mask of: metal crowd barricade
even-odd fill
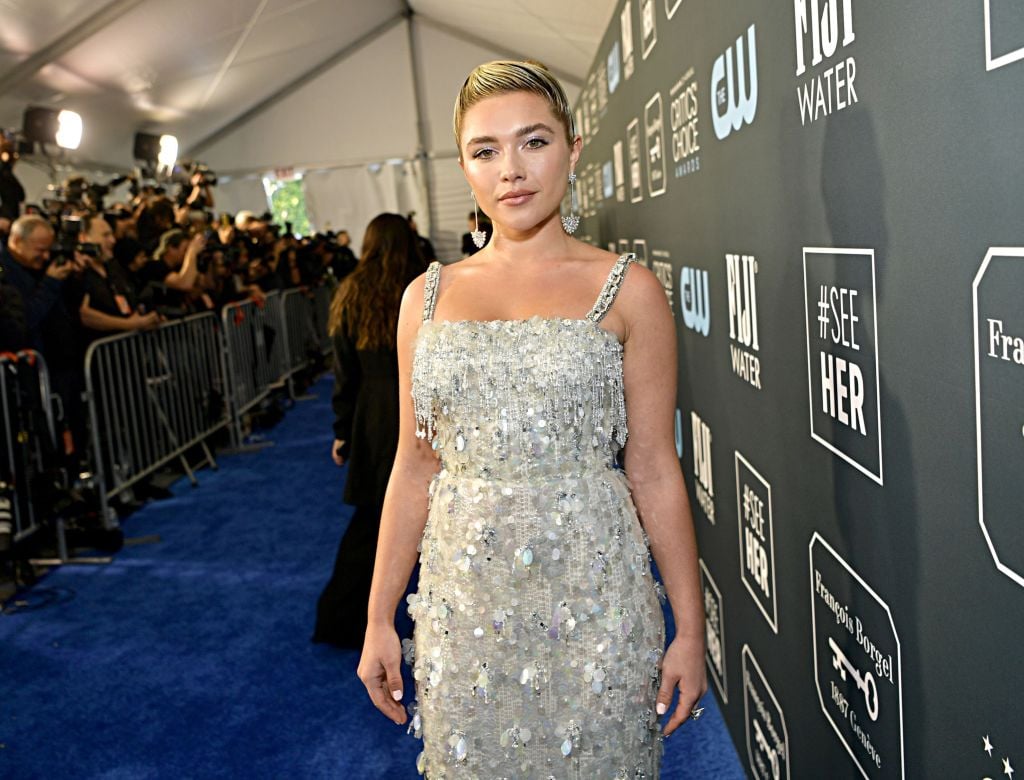
[[[11,543],[16,543],[36,532],[47,518],[39,517],[39,509],[33,499],[35,491],[33,481],[52,467],[52,455],[57,451],[48,372],[45,361],[39,353],[32,349],[15,354],[7,353],[0,355],[0,460],[0,481],[7,486],[0,494],[0,519],[11,524]]]
[[[332,342],[328,332],[328,327],[330,307],[334,292],[337,287],[337,283],[323,283],[313,290],[313,314],[315,335],[321,351],[325,356],[332,351]]]
[[[258,301],[250,299],[229,304],[222,309],[222,339],[224,374],[227,380],[231,427],[232,443],[236,448],[241,446],[243,435],[243,415],[262,401],[283,378],[286,355],[285,339],[281,338],[283,329],[280,294],[276,291],[268,294],[265,299]]]
[[[283,292],[273,291],[260,300],[250,299],[229,304],[222,311],[222,329],[223,369],[227,385],[233,446],[240,449],[244,435],[244,415],[263,401],[274,388],[286,388],[290,397],[295,398],[292,376],[308,365],[318,349],[326,355],[332,347],[326,332],[332,287],[320,286],[311,291],[295,288]]]
[[[216,463],[205,439],[229,422],[226,406],[217,318],[209,312],[166,323],[151,331],[124,333],[92,342],[85,356],[86,387],[96,472],[103,513],[107,512],[108,500],[169,462],[178,460],[194,485],[197,481],[185,453],[194,447],[202,449],[204,463],[216,469]]]
[[[299,370],[308,364],[311,352],[318,348],[314,327],[314,302],[313,293],[304,289],[288,289],[282,295],[282,303],[288,355],[287,370],[289,375]]]

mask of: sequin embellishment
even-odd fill
[[[418,436],[430,441],[442,464],[431,485],[427,523],[421,544],[419,592],[409,596],[409,612],[416,622],[413,647],[403,649],[416,683],[415,729],[425,743],[416,767],[429,778],[657,778],[662,747],[654,711],[665,632],[658,595],[649,567],[649,550],[623,473],[613,465],[627,438],[621,347],[614,334],[598,325],[612,306],[633,256],[623,255],[615,264],[590,313],[583,319],[539,318],[515,321],[433,321],[441,268],[433,263],[425,276],[423,323],[414,345],[412,389]]]

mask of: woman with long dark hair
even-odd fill
[[[333,340],[335,358],[334,433],[331,455],[337,466],[349,465],[342,500],[356,508],[339,547],[332,577],[318,600],[316,629],[312,640],[358,649],[362,646],[367,621],[367,606],[382,505],[398,441],[399,412],[396,337],[398,316],[403,290],[426,267],[417,247],[416,237],[403,215],[384,213],[374,218],[365,231],[362,256],[356,269],[341,282],[332,300],[328,328]]]

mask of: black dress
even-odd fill
[[[319,598],[313,642],[325,642],[345,647],[360,648],[365,634],[369,593],[383,501],[397,447],[399,418],[397,353],[395,349],[369,351],[355,349],[356,338],[340,331],[334,336],[335,380],[332,402],[334,413],[334,437],[345,442],[341,452],[348,468],[342,500],[356,508],[339,546],[332,576]]]

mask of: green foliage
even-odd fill
[[[293,232],[298,235],[305,236],[314,233],[306,210],[305,195],[301,177],[289,180],[269,179],[265,180],[265,184],[269,198],[274,222],[283,228],[286,222],[291,222]]]

